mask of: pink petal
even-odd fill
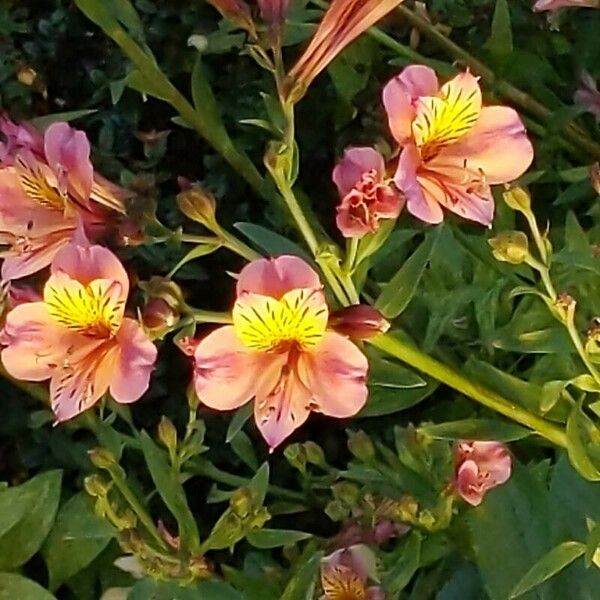
[[[60,122],[50,125],[45,133],[44,140],[45,155],[49,164],[59,179],[66,179],[69,190],[81,201],[86,202],[89,198],[92,189],[93,179],[93,167],[90,160],[90,144],[85,133],[72,128],[66,123]]]
[[[472,131],[463,138],[443,149],[438,156],[431,160],[428,166],[440,170],[446,165],[455,167],[464,166],[473,171],[482,171],[488,184],[500,184],[509,182],[521,176],[531,165],[534,155],[533,146],[528,138],[526,130],[517,112],[509,107],[492,106],[483,108],[477,122]]]
[[[354,415],[359,412],[366,402],[368,394],[366,379],[368,368],[368,362],[364,354],[349,340],[336,332],[326,332],[322,340],[312,351],[302,353],[298,363],[298,373],[304,384],[311,391],[315,411],[337,418],[346,418]]]
[[[311,393],[293,371],[285,375],[281,375],[278,383],[267,393],[259,393],[255,399],[254,410],[255,420],[258,428],[271,450],[277,447],[294,431],[306,421],[310,413]]]
[[[370,147],[353,147],[345,150],[343,158],[338,163],[334,169],[332,178],[338,189],[341,198],[346,196],[362,178],[363,174],[373,170],[383,178],[385,171],[385,166],[384,159],[378,151]]]
[[[478,506],[482,501],[487,490],[483,489],[479,484],[478,480],[479,474],[479,470],[477,464],[472,460],[467,460],[458,469],[456,480],[456,488],[459,494],[465,501],[473,506]]]
[[[61,364],[68,349],[72,345],[75,334],[66,331],[51,318],[43,302],[33,302],[19,305],[8,313],[0,341],[5,347],[1,354],[2,363],[9,374],[17,379],[28,381],[42,381],[51,377],[57,366]]]
[[[255,260],[244,267],[240,273],[237,283],[237,296],[247,292],[251,292],[275,298],[279,298],[292,289],[303,288],[320,289],[322,286],[317,273],[302,259],[294,256],[285,255],[275,258],[267,258]]]
[[[414,145],[408,145],[402,150],[394,180],[397,186],[405,194],[407,210],[415,217],[427,223],[436,224],[443,221],[443,212],[438,202],[429,195],[425,193],[417,177],[417,170],[421,164],[421,160],[418,151]]]
[[[110,391],[113,398],[120,403],[130,403],[139,399],[148,389],[151,374],[153,370],[157,355],[157,349],[147,336],[138,322],[129,318],[125,318],[116,337],[118,345],[118,357],[110,384]]]
[[[411,124],[415,116],[415,102],[419,97],[436,95],[439,88],[437,77],[434,71],[428,67],[417,65],[412,65],[405,68],[401,73],[386,84],[383,91],[383,103],[388,116],[389,125],[393,136],[399,143],[406,143],[412,136]]]
[[[101,279],[111,280],[119,283],[121,287],[121,296],[123,300],[127,299],[129,291],[129,278],[123,266],[117,257],[108,249],[98,245],[89,245],[80,240],[75,240],[57,254],[52,264],[52,274],[62,272],[86,285],[94,280]]]
[[[217,329],[200,341],[196,348],[194,356],[195,360],[194,382],[197,395],[203,403],[214,409],[224,411],[235,409],[246,403],[264,387],[272,389],[278,380],[286,358],[285,354],[268,355],[264,353],[251,351],[240,343],[233,326],[225,326]]]

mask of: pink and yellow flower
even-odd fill
[[[494,203],[490,186],[510,182],[524,173],[533,160],[533,149],[517,112],[510,108],[501,106],[482,107],[482,94],[477,78],[468,72],[462,73],[440,87],[436,74],[429,67],[413,65],[406,68],[385,86],[383,98],[392,134],[402,148],[394,182],[406,197],[408,212],[427,223],[439,223],[444,219],[443,207],[465,218],[487,225],[492,222],[494,211]]]
[[[337,209],[337,225],[342,234],[348,238],[354,237],[359,238],[378,229],[380,220],[397,218],[404,204],[404,200],[393,187],[391,181],[386,178],[384,159],[378,151],[369,147],[354,147],[346,150],[342,159],[334,168],[333,179],[342,200]]]
[[[474,506],[479,505],[488,491],[506,482],[510,478],[512,461],[510,454],[503,444],[493,441],[460,441],[456,447],[454,488],[458,494],[468,503]]]
[[[42,301],[19,304],[8,313],[0,341],[4,347],[1,354],[2,363],[9,374],[19,380],[32,381],[50,380],[50,399],[57,422],[66,421],[91,407],[108,391],[118,403],[130,403],[136,401],[147,390],[157,351],[136,320],[123,316],[130,286],[127,275],[118,258],[106,248],[88,243],[79,230],[75,240],[60,250],[51,264],[51,275],[44,287]]]
[[[215,410],[233,410],[254,399],[254,413],[257,426],[272,450],[296,429],[302,425],[312,411],[339,418],[354,416],[363,407],[367,398],[366,376],[368,367],[367,359],[357,347],[343,335],[327,330],[329,312],[318,276],[302,259],[291,256],[281,256],[274,259],[260,259],[249,264],[241,271],[237,284],[237,298],[233,310],[233,324],[219,328],[200,341],[195,351],[195,388],[201,401]]]
[[[90,236],[103,231],[110,210],[124,212],[123,203],[126,193],[94,172],[90,159],[90,145],[84,133],[73,129],[67,123],[55,123],[48,128],[43,136],[28,126],[21,126],[4,119],[0,123],[0,130],[6,140],[0,144],[0,243],[5,247],[1,255],[4,259],[1,278],[9,280],[27,276],[48,266],[57,252],[70,241],[80,218]]]

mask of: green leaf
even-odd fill
[[[426,386],[427,382],[415,372],[410,370],[400,363],[384,359],[379,357],[372,352],[367,351],[370,360],[369,377],[369,385],[393,388],[418,388]]]
[[[432,425],[426,425],[418,428],[419,432],[437,439],[457,440],[457,439],[480,440],[491,440],[508,442],[523,439],[532,434],[532,431],[518,425],[490,419],[480,419],[472,418]]]
[[[496,60],[501,59],[509,55],[513,52],[513,41],[510,12],[508,2],[508,0],[496,0],[495,8],[491,28],[491,34],[484,46]]]
[[[225,140],[230,140],[223,123],[219,107],[207,78],[205,70],[202,63],[202,56],[198,55],[196,62],[192,71],[191,80],[191,84],[192,96],[195,109],[199,113],[206,124],[213,132],[215,136]]]
[[[516,586],[512,589],[510,596],[511,599],[517,598],[548,580],[578,558],[584,554],[586,548],[585,544],[573,541],[567,541],[555,547],[538,561],[522,578]]]
[[[160,80],[156,80],[148,76],[140,70],[133,70],[125,77],[125,82],[127,86],[145,96],[151,96],[167,102],[169,101],[169,97],[162,82]]]
[[[81,110],[77,110],[54,113],[31,119],[30,122],[33,126],[39,130],[43,131],[55,122],[68,122],[93,114],[97,112],[97,109],[83,109]]]
[[[96,515],[93,508],[93,500],[84,492],[75,495],[61,507],[54,526],[44,544],[42,551],[49,573],[49,589],[54,591],[65,581],[86,567],[102,552],[114,535],[114,530],[106,520]]]
[[[62,475],[61,471],[51,471],[38,475],[22,485],[4,490],[0,493],[0,497],[4,496],[4,500],[16,505],[20,505],[19,510],[23,509],[23,516],[17,523],[0,537],[0,569],[5,570],[14,569],[24,564],[40,549],[54,522],[60,499],[61,483]]]
[[[20,575],[12,573],[0,573],[0,600],[57,600],[54,596],[35,582]]]
[[[221,247],[221,243],[216,243],[214,244],[200,244],[196,246],[185,255],[170,271],[170,277],[174,276],[176,272],[189,262],[196,259],[213,253]]]
[[[274,256],[285,254],[289,254],[298,256],[310,263],[314,262],[309,256],[301,247],[282,236],[259,225],[245,222],[239,222],[234,224],[234,228],[243,233],[246,237],[269,255]]]
[[[233,450],[240,459],[253,470],[257,470],[259,465],[258,460],[254,446],[248,435],[244,431],[240,430],[231,440],[230,443]]]
[[[296,544],[297,542],[308,539],[313,536],[312,534],[293,530],[263,529],[258,529],[250,532],[247,536],[248,542],[253,546],[260,549],[268,549]]]
[[[375,307],[387,318],[394,318],[401,314],[408,305],[415,293],[421,278],[432,256],[442,228],[438,227],[426,235],[425,239],[399,270],[384,287],[382,292],[375,303]]]
[[[364,408],[358,413],[357,418],[382,416],[402,411],[412,407],[431,395],[439,385],[436,381],[429,381],[425,386],[416,388],[400,388],[377,386],[370,386],[368,399]]]
[[[251,401],[237,410],[233,416],[229,424],[226,435],[226,442],[230,443],[231,441],[244,426],[247,421],[249,420],[253,413],[253,405]]]
[[[600,481],[600,472],[593,462],[587,450],[584,438],[586,428],[595,428],[595,426],[582,411],[579,406],[574,406],[568,419],[566,427],[567,443],[567,451],[572,464],[583,477],[590,481]]]
[[[148,578],[140,581],[134,586],[127,597],[127,600],[244,600],[243,596],[229,585],[223,582],[215,581],[205,581],[193,586],[180,587],[176,583],[168,582],[159,582]]]
[[[266,461],[258,470],[247,486],[256,494],[256,505],[264,505],[265,500],[268,488],[270,467]]]
[[[399,554],[394,553],[395,563],[385,576],[385,588],[392,597],[396,597],[409,583],[419,567],[421,558],[422,535],[416,531],[412,531],[402,546]]]
[[[179,533],[184,547],[194,552],[199,550],[199,535],[197,525],[188,504],[184,489],[181,483],[179,472],[170,465],[166,453],[159,448],[144,430],[139,437],[141,446],[150,474],[158,492],[173,515],[177,520],[179,527]]]
[[[298,561],[299,567],[286,586],[280,600],[313,600],[317,578],[323,553],[317,552],[308,547],[303,554],[303,559]]]
[[[600,547],[600,524],[594,524],[590,532],[586,541],[586,548],[584,558],[585,567],[588,568],[593,564],[594,558],[596,553]]]

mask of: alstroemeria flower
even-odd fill
[[[580,7],[599,8],[600,4],[598,0],[537,0],[532,9],[537,12],[548,11],[553,11],[567,7]]]
[[[241,270],[237,284],[237,298],[233,311],[233,325],[219,328],[200,341],[195,351],[195,367],[194,380],[197,393],[202,402],[213,409],[230,410],[240,407],[255,397],[254,412],[257,426],[272,450],[307,420],[311,410],[341,419],[355,415],[367,400],[366,376],[368,367],[367,359],[352,342],[340,334],[326,330],[329,312],[317,273],[298,257],[282,256],[274,259],[258,259]]]
[[[342,159],[333,170],[333,179],[342,200],[337,209],[336,223],[344,237],[361,237],[378,229],[380,219],[388,219],[397,218],[405,202],[392,186],[392,182],[386,178],[384,159],[378,151],[369,147],[354,147],[346,150]]]
[[[477,78],[467,72],[458,75],[440,88],[435,72],[428,67],[414,65],[406,68],[385,86],[383,100],[388,116],[391,132],[402,148],[397,170],[394,180],[397,186],[406,196],[408,212],[427,223],[439,223],[444,219],[443,207],[465,218],[487,225],[491,223],[495,211],[490,185],[510,182],[526,171],[533,159],[533,149],[517,112],[510,108],[501,106],[482,107],[482,95]]]
[[[597,121],[600,121],[600,92],[598,89],[596,82],[589,73],[584,71],[581,77],[581,84],[579,88],[575,93],[574,98],[575,103],[581,106],[588,112],[594,115]]]
[[[375,556],[367,546],[359,545],[341,549],[323,559],[321,570],[321,583],[324,593],[319,600],[385,600],[385,595],[381,587],[376,585],[369,585],[369,580],[376,576]]]
[[[359,36],[399,5],[404,0],[332,0],[315,33],[308,46],[298,61],[289,73],[286,84],[288,95],[295,101],[300,99],[316,76],[330,64],[338,54]]]
[[[84,133],[73,129],[67,123],[55,123],[48,128],[43,136],[29,127],[17,125],[4,118],[0,123],[0,131],[4,137],[4,142],[0,143],[0,244],[5,247],[0,255],[4,260],[2,267],[2,278],[8,280],[27,276],[48,266],[57,252],[70,241],[81,218],[88,234],[94,236],[102,232],[110,214],[107,209],[123,212],[123,202],[126,192],[95,173],[90,161],[90,145]]]
[[[455,475],[454,486],[457,492],[465,501],[474,506],[479,505],[487,491],[504,483],[508,480],[511,474],[511,457],[506,447],[501,443],[493,441],[463,441],[458,442],[456,450],[455,465]]]
[[[57,422],[65,421],[92,407],[108,390],[118,403],[135,402],[147,390],[157,351],[137,321],[123,316],[129,289],[129,281],[125,270],[116,256],[107,249],[97,245],[90,245],[78,230],[75,240],[57,253],[51,266],[51,275],[44,287],[42,301],[17,305],[7,316],[0,342],[4,347],[1,354],[2,363],[10,375],[17,379],[28,381],[50,380],[50,399]]]

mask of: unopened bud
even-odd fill
[[[183,190],[177,197],[177,204],[182,213],[190,219],[201,224],[211,231],[217,231],[219,227],[216,220],[216,201],[212,195],[197,184],[193,184],[188,188]]]
[[[164,298],[151,298],[144,306],[142,310],[142,320],[145,327],[151,330],[159,330],[173,327],[179,320],[179,314]]]
[[[171,420],[167,417],[163,415],[158,426],[158,437],[161,443],[168,449],[170,453],[175,453],[178,442],[178,437],[176,428]]]
[[[594,319],[587,332],[587,337],[585,345],[585,350],[591,361],[596,363],[600,362],[600,319]]]
[[[89,495],[93,497],[100,498],[105,497],[112,486],[112,482],[107,481],[97,474],[87,476],[84,480],[84,488]]]
[[[306,458],[307,462],[318,467],[327,468],[327,464],[323,450],[319,445],[312,441],[308,441],[303,444],[305,450]]]
[[[116,466],[117,462],[114,456],[108,449],[100,447],[96,447],[87,452],[93,465],[101,469],[109,470]]]
[[[561,292],[554,302],[552,309],[556,318],[562,322],[567,322],[573,319],[576,306],[576,301],[568,292]]]
[[[371,339],[382,333],[384,333],[390,328],[390,324],[376,308],[366,304],[360,304],[346,307],[333,313],[330,317],[329,325],[338,332],[354,339],[363,340]]]
[[[142,228],[136,220],[132,219],[124,219],[117,225],[116,236],[116,243],[121,246],[130,247],[136,247],[144,244],[145,238]]]
[[[294,443],[287,446],[284,451],[284,455],[290,465],[298,470],[304,475],[306,475],[307,454],[304,446],[298,443]]]
[[[591,166],[590,173],[590,178],[591,184],[596,193],[600,196],[600,163],[596,162]]]
[[[251,490],[247,488],[239,488],[233,492],[230,501],[230,507],[232,512],[239,517],[242,518],[246,517],[254,509],[254,496]]]
[[[332,491],[334,498],[340,502],[345,506],[352,507],[357,503],[360,498],[360,489],[352,483],[343,481],[335,484],[332,487]]]
[[[148,281],[140,282],[138,284],[145,294],[146,298],[159,298],[165,301],[172,309],[179,309],[185,305],[185,301],[180,286],[171,280],[159,276],[155,276]]]
[[[222,16],[238,27],[245,30],[254,38],[256,38],[256,32],[250,9],[247,3],[243,0],[206,0],[220,12]]]
[[[515,231],[502,233],[496,237],[488,240],[493,256],[499,261],[517,265],[525,262],[529,255],[528,244],[528,238],[523,232]]]
[[[333,500],[328,503],[324,510],[325,514],[334,522],[341,522],[347,519],[349,515],[349,510],[344,504],[337,500]]]
[[[264,22],[272,26],[281,26],[285,20],[289,5],[289,0],[257,0],[261,17]]]
[[[517,186],[509,189],[504,192],[503,195],[504,200],[508,206],[514,210],[524,213],[529,213],[531,209],[531,198],[529,193],[523,188]]]
[[[367,462],[374,458],[375,454],[375,448],[371,439],[364,431],[361,430],[356,432],[348,431],[348,448],[355,457],[365,462]]]

